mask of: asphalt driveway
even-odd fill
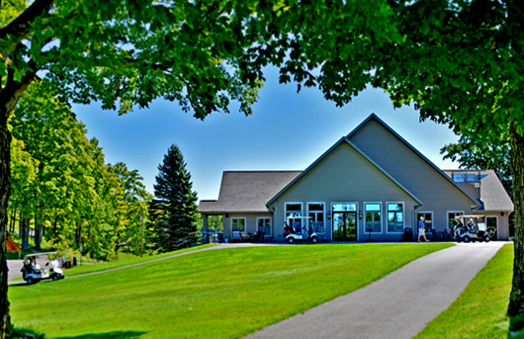
[[[431,254],[410,263],[402,268],[363,288],[347,295],[343,296],[256,332],[246,338],[252,339],[265,338],[279,339],[336,338],[404,339],[413,337],[441,312],[449,307],[475,276],[505,243],[501,242],[492,242],[488,243],[478,243],[460,244]]]

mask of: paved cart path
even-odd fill
[[[433,253],[410,263],[400,269],[365,287],[347,295],[343,296],[256,332],[246,337],[250,339],[269,338],[275,339],[340,338],[404,339],[413,337],[441,312],[449,307],[475,276],[505,243],[500,242],[461,244]]]

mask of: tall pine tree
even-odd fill
[[[171,145],[162,163],[158,166],[159,173],[156,177],[156,183],[154,186],[155,199],[152,203],[150,208],[153,209],[151,216],[157,216],[156,222],[157,237],[156,241],[159,251],[166,252],[190,246],[197,243],[197,193],[192,190],[192,185],[190,172],[186,168],[181,151],[177,146]]]

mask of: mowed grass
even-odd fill
[[[109,262],[103,262],[95,264],[88,263],[88,264],[78,261],[78,265],[69,269],[64,269],[64,274],[68,277],[89,273],[103,271],[140,263],[158,259],[160,259],[180,254],[217,246],[216,244],[206,244],[176,251],[148,256],[140,257],[135,256],[121,260]],[[10,280],[16,281],[23,280],[21,276]]]
[[[232,248],[199,252],[141,266],[97,275],[46,283],[10,287],[11,316],[16,327],[32,328],[36,331],[46,333],[46,338],[238,338],[371,283],[415,259],[452,245],[440,243],[425,244],[333,244]]]
[[[127,259],[110,262],[106,262],[95,264],[82,264],[80,261],[76,267],[69,269],[63,271],[66,276],[73,276],[82,274],[95,272],[107,270],[140,263],[158,259],[166,258],[171,256],[203,249],[211,247],[218,246],[215,244],[206,244],[171,252],[158,254],[150,256],[138,257],[134,257]]]
[[[505,316],[507,309],[511,287],[514,251],[513,244],[505,244],[470,283],[465,290],[449,308],[443,312],[414,338],[420,339],[441,338],[480,338],[508,338],[509,321]]]

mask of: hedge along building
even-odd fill
[[[350,133],[339,140],[304,171],[225,171],[223,175],[218,200],[201,200],[199,210],[204,219],[204,230],[207,230],[207,216],[212,215],[223,215],[224,237],[231,239],[233,232],[265,232],[265,240],[283,241],[283,225],[288,221],[292,227],[311,227],[319,236],[320,240],[333,241],[365,241],[371,238],[377,241],[401,241],[406,228],[416,229],[417,220],[424,215],[427,229],[440,233],[449,228],[453,219],[460,214],[478,214],[488,216],[488,224],[497,230],[497,240],[508,239],[508,216],[513,210],[513,204],[494,172],[489,170],[477,171],[442,171],[374,114],[372,114]],[[306,216],[310,219],[297,218]]]

